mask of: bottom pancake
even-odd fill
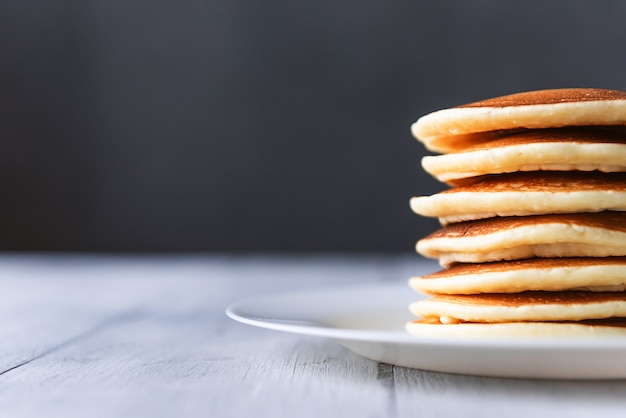
[[[406,330],[411,334],[422,337],[445,338],[497,338],[511,339],[534,338],[585,338],[626,337],[626,318],[621,317],[597,320],[574,321],[538,322],[471,323],[442,324],[437,318],[430,318],[410,322],[406,324]]]

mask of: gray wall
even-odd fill
[[[418,161],[425,151],[409,134],[409,126],[418,116],[440,108],[523,90],[581,86],[626,89],[626,2],[612,1],[319,1],[159,0],[55,1],[33,0],[1,3],[0,14],[0,250],[189,251],[411,251],[416,240],[438,226],[409,212],[408,200],[412,194],[431,194],[444,187],[422,174]]]

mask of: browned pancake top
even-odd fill
[[[500,138],[484,143],[479,143],[468,146],[463,152],[498,148],[510,146],[537,143],[602,143],[626,143],[626,130],[622,127],[580,127],[576,128],[535,129],[519,132],[514,132]]]
[[[491,293],[464,295],[448,294],[437,294],[432,300],[438,302],[445,302],[463,305],[486,306],[496,306],[515,307],[531,305],[538,305],[555,304],[560,305],[585,304],[607,302],[615,301],[626,302],[626,292],[595,292],[573,291],[552,292],[546,291],[526,291],[519,293]]]
[[[580,102],[597,101],[622,100],[626,100],[626,92],[617,90],[598,89],[590,88],[572,88],[570,89],[554,89],[525,92],[502,96],[479,101],[459,106],[456,108],[489,107],[499,108],[530,105],[537,105]]]
[[[450,224],[436,231],[424,238],[424,240],[438,238],[456,238],[480,236],[505,230],[527,226],[555,223],[591,227],[617,231],[626,232],[626,212],[612,211],[605,211],[601,212],[593,212],[535,215],[525,216],[495,217],[477,220],[467,221]]]
[[[483,263],[461,263],[455,264],[446,269],[427,275],[421,277],[424,279],[432,279],[463,276],[464,275],[494,273],[505,271],[519,270],[546,269],[572,267],[576,268],[581,267],[607,265],[619,265],[626,268],[626,257],[562,257],[560,258],[536,258],[508,261],[502,261]]]
[[[518,172],[510,174],[490,175],[482,177],[472,184],[453,188],[440,192],[444,194],[466,192],[485,192],[489,193],[502,192],[559,192],[582,191],[626,191],[626,173],[608,173],[571,171],[561,172],[539,171],[531,172]]]

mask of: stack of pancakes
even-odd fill
[[[419,215],[439,218],[441,229],[418,241],[416,250],[424,256],[438,259],[444,270],[410,279],[412,289],[431,295],[429,299],[417,301],[409,308],[419,318],[407,325],[408,332],[426,336],[549,336],[626,335],[626,92],[596,89],[556,89],[514,94],[438,111],[420,118],[412,127],[413,134],[430,150],[441,155],[423,157],[422,164],[426,172],[452,187],[438,194],[411,198],[411,209]]]

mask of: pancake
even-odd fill
[[[410,201],[411,209],[418,214],[431,217],[438,217],[442,224],[501,216],[522,216],[555,213],[594,212],[607,210],[626,211],[626,173],[570,172],[524,172],[483,177],[470,185],[452,188],[430,196],[413,197]]]
[[[626,212],[607,212],[594,213],[555,214],[520,217],[498,217],[481,220],[463,222],[449,225],[418,241],[416,245],[416,251],[425,257],[438,259],[441,265],[448,266],[455,262],[468,263],[479,263],[503,260],[511,260],[535,257],[593,257],[626,256]]]
[[[584,339],[598,337],[602,338],[611,337],[626,337],[626,318],[615,318],[583,321],[523,322],[495,323],[472,323],[442,324],[436,319],[432,318],[424,320],[416,320],[406,324],[406,329],[409,333],[423,337],[446,338],[487,338],[492,339],[499,338],[510,339],[533,338],[580,338]]]
[[[481,137],[489,139],[509,130],[551,128],[570,126],[626,126],[626,92],[615,90],[584,88],[575,89],[557,89],[533,91],[498,97],[434,112],[419,118],[411,127],[412,134],[423,143],[427,149],[436,152],[449,152],[462,149],[469,144],[479,142]],[[485,136],[479,133],[491,132]]]
[[[460,184],[460,180],[491,174],[510,173],[520,171],[585,171],[622,172],[626,171],[626,134],[603,129],[583,128],[564,128],[556,129],[532,130],[514,134],[482,144],[474,145],[461,152],[436,156],[427,156],[422,159],[422,166],[424,170],[440,181],[453,185]]]
[[[581,290],[590,291],[626,291],[626,257],[574,257],[572,258],[533,258],[521,260],[474,264],[455,264],[446,269],[428,275],[412,277],[409,281],[410,287],[418,292],[446,294],[511,293],[542,290],[547,291]]]
[[[466,295],[448,295],[438,294],[430,299],[417,301],[410,305],[410,310],[414,315],[424,318],[438,318],[442,324],[449,324],[461,322],[486,322],[490,323],[513,322],[575,321],[595,319],[605,319],[615,317],[626,317],[626,292],[597,292],[569,291],[557,292],[529,291],[518,293],[497,293]]]

